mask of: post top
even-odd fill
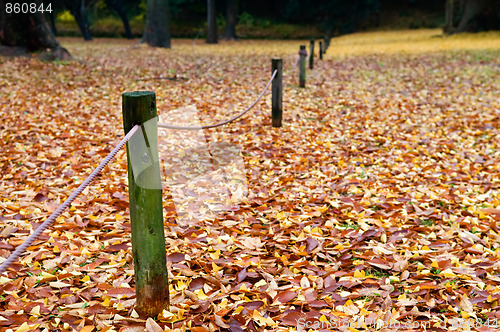
[[[138,97],[142,97],[154,95],[153,96],[156,94],[152,91],[133,91],[131,92],[126,92],[122,94],[122,96],[127,97],[133,97],[131,98]]]

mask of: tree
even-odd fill
[[[64,5],[70,12],[74,17],[82,33],[84,40],[89,41],[93,39],[90,32],[90,28],[87,11],[85,5],[85,0],[64,0]]]
[[[6,6],[7,2],[4,0],[0,0],[0,6],[2,9],[0,12],[0,44],[6,46],[15,47],[19,47],[31,52],[38,51],[44,51],[49,50],[54,58],[65,59],[71,58],[69,52],[58,43],[43,13],[37,9],[48,5],[38,0],[31,0],[36,6],[37,10],[33,13],[17,13],[13,10],[9,13]]]
[[[125,11],[122,0],[106,0],[106,4],[112,9],[116,11],[122,20],[124,26],[125,34],[126,38],[131,39],[133,38],[132,35],[130,27],[128,18]]]
[[[455,4],[456,6],[455,0],[446,0],[445,15],[445,25],[443,29],[444,34],[449,34],[453,32],[454,28]]]
[[[468,31],[473,32],[498,29],[500,28],[500,19],[499,15],[500,11],[500,6],[496,0],[462,0],[461,6],[462,10],[461,18],[459,24],[454,32],[457,33]]]
[[[216,5],[215,0],[207,0],[207,22],[208,30],[206,42],[210,44],[215,44],[218,42],[217,37],[217,32],[216,11]]]
[[[170,15],[169,0],[147,0],[146,24],[143,39],[149,46],[158,47],[171,48],[170,20]]]
[[[68,10],[75,19],[81,32],[85,40],[93,40],[91,35],[87,9],[84,0],[53,0],[52,3],[54,7],[60,10],[64,9]],[[119,15],[124,25],[125,35],[128,39],[132,39],[132,35],[129,22],[123,4],[123,0],[105,0],[106,4]],[[53,33],[57,36],[57,32],[55,24],[55,19],[53,13],[50,13],[49,17]]]
[[[239,0],[226,0],[226,24],[225,29],[224,38],[228,40],[237,39],[236,30],[237,19],[238,9]]]
[[[332,0],[318,2],[316,6],[312,9],[315,11],[314,15],[318,17],[321,28],[325,32],[324,41],[325,41],[324,48],[325,52],[329,46],[331,38],[336,35],[351,33],[356,31],[361,20],[380,11],[381,0],[354,0],[350,1]]]

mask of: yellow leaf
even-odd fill
[[[160,318],[163,319],[168,319],[174,317],[175,315],[169,311],[168,311],[164,309],[160,315]]]
[[[35,308],[34,306],[30,312],[31,315],[38,316],[40,315],[40,306],[35,306]]]
[[[357,278],[364,278],[366,277],[365,272],[364,270],[356,270],[354,273],[354,277]]]
[[[450,268],[448,268],[446,269],[440,273],[442,275],[446,278],[453,278],[457,276]]]
[[[206,300],[208,297],[203,291],[202,289],[199,289],[197,293],[197,295],[198,299],[202,300]]]
[[[122,311],[120,310],[125,310],[125,309],[124,305],[120,302],[119,302],[114,305],[114,309],[115,307],[116,309]]]
[[[318,227],[313,227],[315,228],[311,229],[311,233],[313,234],[317,234],[321,235],[323,234],[322,230]]]
[[[222,269],[222,267],[217,266],[213,261],[212,263],[212,268],[215,273],[216,273]]]
[[[177,282],[176,289],[178,291],[180,291],[184,289],[187,289],[187,285],[188,286],[184,281],[180,280]],[[212,264],[216,266],[213,262]]]
[[[221,251],[220,253],[220,250],[215,251],[217,252],[211,253],[209,254],[212,259],[215,260],[219,259]]]
[[[257,287],[257,288],[268,284],[267,283],[264,279],[262,279],[253,285],[255,286],[253,287]]]
[[[278,212],[276,215],[276,219],[279,220],[284,220],[286,216],[285,215],[283,212]]]
[[[40,324],[36,324],[32,326],[29,326],[27,322],[25,322],[14,331],[16,332],[21,332],[28,331],[36,329],[39,325]]]
[[[439,268],[438,261],[434,261],[431,263],[431,267],[435,268]]]
[[[56,281],[54,282],[49,282],[49,285],[54,288],[57,288],[70,287],[71,285],[67,283]]]
[[[7,283],[12,281],[13,280],[6,277],[0,276],[0,285]]]
[[[102,304],[104,307],[109,307],[110,303],[110,297],[105,297],[104,302],[103,300]]]
[[[271,326],[275,325],[275,323],[270,317],[266,318],[262,316],[258,310],[254,310],[253,313],[252,317],[253,319],[258,321],[260,326]]]
[[[344,248],[343,244],[340,243],[338,244],[333,248],[336,250],[340,250],[344,249]]]

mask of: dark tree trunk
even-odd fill
[[[65,59],[71,58],[67,50],[62,47],[56,39],[43,13],[37,11],[34,13],[7,14],[5,10],[6,0],[0,0],[0,6],[2,9],[0,12],[0,44],[6,46],[22,48],[32,52],[50,50],[56,58]],[[36,1],[38,7],[42,2]]]
[[[53,12],[49,12],[51,13],[48,13],[49,20],[51,29],[55,37],[56,35],[57,37],[57,30],[55,24],[55,18]]]
[[[463,5],[462,17],[455,32],[459,33],[462,32],[474,32],[497,29],[500,27],[499,10],[500,9],[495,0],[464,0]]]
[[[332,35],[332,33],[330,29],[329,29],[325,32],[324,39],[323,53],[325,53],[326,55],[327,50],[329,47],[331,41]]]
[[[238,0],[226,0],[226,22],[224,38],[228,40],[235,40],[237,39],[236,30],[237,19],[238,9]]]
[[[455,4],[455,0],[446,0],[445,15],[445,25],[443,31],[445,34],[449,34],[453,33],[454,29],[454,20]]]
[[[207,0],[207,23],[208,29],[207,38],[206,42],[210,44],[215,44],[218,42],[217,37],[217,32],[216,11],[216,5],[215,0]]]
[[[122,0],[107,0],[106,2],[110,8],[111,8],[117,12],[121,18],[124,26],[126,38],[131,39],[133,38],[132,35],[129,23],[123,4]]]
[[[70,12],[74,17],[82,33],[84,40],[88,41],[92,40],[92,37],[90,31],[87,11],[85,5],[85,0],[65,0],[64,3],[65,6]]]
[[[147,0],[146,24],[143,39],[149,46],[156,47],[171,48],[170,22],[170,15],[169,0]]]

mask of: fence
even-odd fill
[[[282,59],[272,59],[272,75],[265,87],[254,102],[246,109],[232,118],[212,125],[194,126],[176,126],[158,122],[155,93],[148,91],[129,92],[122,95],[122,108],[125,136],[80,185],[30,236],[12,252],[10,256],[0,265],[0,274],[5,272],[44,231],[49,228],[52,224],[90,184],[94,179],[115,156],[122,147],[127,144],[127,153],[129,188],[129,202],[132,238],[132,252],[134,260],[137,310],[149,316],[157,315],[168,303],[168,276],[166,268],[166,259],[162,201],[162,191],[158,153],[157,127],[178,130],[198,130],[219,127],[235,121],[250,111],[261,99],[272,83],[272,127],[282,127]],[[305,66],[305,46],[301,46],[300,57],[301,57],[300,76],[301,87],[305,86],[305,75],[301,68]],[[141,136],[139,144],[131,144],[137,135]]]

